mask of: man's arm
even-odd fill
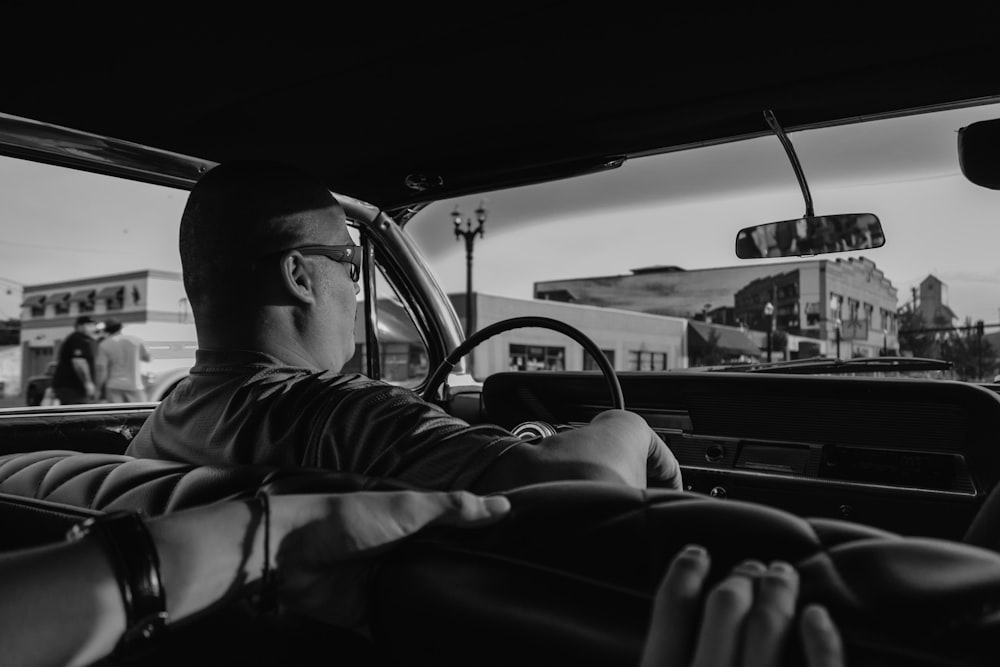
[[[527,442],[513,446],[497,459],[474,484],[471,490],[477,493],[489,493],[539,482],[574,479],[582,479],[623,483],[636,488],[645,488],[650,483],[680,490],[682,486],[679,464],[664,443],[638,414],[622,410],[609,410],[599,414],[586,426],[559,433],[535,443]]]
[[[97,387],[102,387],[107,380],[109,359],[103,346],[99,345],[95,361],[95,383]]]
[[[96,386],[91,375],[89,361],[82,357],[74,357],[72,360],[72,366],[79,379],[84,386],[86,395],[90,398],[95,398],[97,394],[96,390]]]

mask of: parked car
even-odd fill
[[[46,367],[45,373],[41,374],[29,376],[24,383],[24,389],[23,391],[26,405],[31,406],[41,405],[45,392],[51,385],[56,366],[56,362],[50,362]]]
[[[155,370],[149,363],[142,373],[142,379],[147,398],[150,402],[156,402],[165,398],[188,373],[193,361],[179,366],[175,364],[177,360],[170,360],[170,364],[166,366],[160,363]],[[30,376],[25,383],[24,394],[26,405],[31,406],[37,406],[42,404],[46,391],[51,385],[57,362],[50,362],[47,366],[44,374]]]
[[[378,20],[305,20],[284,7],[252,16],[162,15],[131,27],[88,14],[64,25],[51,19],[8,36],[27,55],[44,47],[46,58],[12,58],[0,106],[0,215],[8,222],[0,252],[6,276],[28,284],[151,267],[179,271],[176,234],[187,191],[204,171],[225,160],[255,155],[287,161],[319,175],[346,207],[352,234],[367,253],[358,305],[359,338],[350,369],[404,385],[472,423],[495,423],[527,437],[578,427],[612,405],[642,414],[679,458],[684,494],[574,488],[526,505],[515,521],[476,542],[436,533],[391,562],[372,586],[378,609],[366,656],[383,664],[635,664],[664,557],[690,540],[710,541],[722,564],[755,554],[789,559],[802,569],[807,594],[830,605],[855,665],[994,665],[1000,652],[1000,499],[1000,387],[997,383],[1000,276],[997,265],[1000,150],[990,121],[1000,120],[1000,13],[987,2],[941,6],[837,7],[816,12],[755,6],[651,9],[524,11],[506,6],[438,17],[427,7],[385,10]],[[29,470],[60,458],[37,449],[85,450],[95,432],[126,443],[154,406],[0,411],[0,469]],[[155,512],[234,495],[201,494],[216,471],[190,473],[195,482],[147,494],[154,465],[145,460],[137,474],[67,485],[51,481],[80,466],[54,465],[35,476],[0,475],[0,491],[100,510],[170,497]],[[220,635],[209,624],[202,644],[171,634],[185,662]],[[228,471],[278,488],[291,472]],[[185,303],[159,315],[164,326],[185,323]],[[255,631],[241,635],[276,647],[289,636]],[[357,645],[334,637],[329,654]],[[529,500],[546,489],[516,489]]]

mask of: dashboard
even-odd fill
[[[618,373],[627,408],[641,415],[669,446],[682,467],[685,489],[722,499],[746,500],[774,506],[803,516],[845,519],[906,535],[961,539],[985,498],[1000,479],[1000,395],[982,386],[959,382],[905,378],[782,375],[688,371]],[[481,400],[486,419],[514,431],[526,423],[541,422],[559,431],[579,427],[612,405],[606,381],[598,372],[510,372],[491,375],[483,384]]]

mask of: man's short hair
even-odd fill
[[[200,178],[189,195],[180,223],[179,246],[185,290],[193,308],[227,308],[249,297],[247,279],[252,259],[270,251],[290,247],[313,239],[302,237],[309,232],[286,223],[287,218],[297,213],[340,206],[327,187],[315,177],[287,164],[262,160],[241,160],[221,164],[213,168]]]
[[[120,332],[122,328],[122,323],[114,319],[109,319],[105,321],[105,332],[110,335]]]
[[[77,317],[75,321],[75,325],[77,326],[85,324],[93,324],[97,322],[91,317],[87,315],[82,315]]]

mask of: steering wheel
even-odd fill
[[[593,357],[604,376],[611,394],[613,408],[624,409],[624,398],[619,380],[611,364],[604,353],[591,339],[578,329],[561,321],[545,317],[528,316],[507,319],[487,326],[475,332],[451,352],[434,371],[422,395],[423,400],[433,400],[437,392],[458,361],[480,344],[496,335],[514,329],[534,327],[553,330],[564,334],[578,343]],[[548,432],[543,426],[541,436],[550,434],[555,431],[550,426]]]

